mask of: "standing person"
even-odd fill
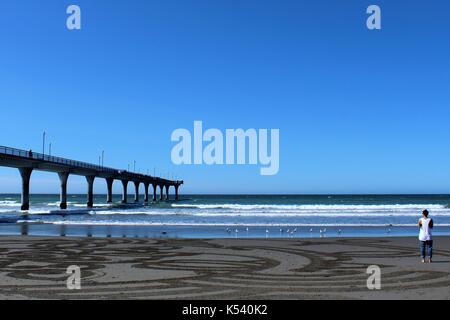
[[[419,220],[418,225],[420,229],[419,235],[421,255],[422,257],[422,262],[425,263],[425,259],[427,254],[428,254],[430,264],[432,261],[432,252],[433,242],[432,238],[433,220],[428,217],[429,213],[426,209],[422,211],[422,216]]]

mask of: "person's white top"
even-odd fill
[[[421,224],[419,235],[419,240],[422,241],[427,241],[432,240],[432,230],[429,226],[429,224],[431,220],[431,218],[426,218],[422,217],[424,218],[420,218]]]

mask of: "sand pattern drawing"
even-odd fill
[[[212,240],[182,239],[103,238],[67,238],[5,237],[0,240],[0,294],[1,298],[64,299],[226,299],[234,298],[257,299],[307,299],[321,297],[328,299],[364,298],[377,293],[367,290],[367,266],[374,263],[382,268],[383,293],[393,295],[420,290],[425,288],[436,295],[448,293],[450,270],[450,250],[439,248],[436,253],[442,263],[423,265],[417,262],[418,251],[412,238],[399,243],[389,239],[307,239],[285,240],[218,239]],[[65,269],[70,265],[79,265],[82,273],[82,290],[67,290],[66,283],[68,276]]]

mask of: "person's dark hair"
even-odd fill
[[[422,211],[422,214],[426,217],[428,217],[429,214],[428,209],[427,211],[426,209]]]

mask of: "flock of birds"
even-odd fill
[[[286,236],[293,237],[296,233],[300,232],[298,228],[296,227],[293,227],[285,229],[280,227],[279,231],[281,235],[285,234]],[[224,230],[229,234],[233,234],[233,232],[236,236],[239,234],[240,230],[236,228],[236,229],[233,230],[229,227]],[[319,228],[319,232],[321,238],[326,236],[327,228]],[[271,231],[267,227],[265,231],[266,237],[266,238],[270,236],[269,235]],[[249,231],[249,227],[247,227],[244,229],[248,236]],[[338,235],[342,235],[342,231],[343,230],[339,229],[337,231]],[[309,231],[310,234],[313,234],[314,230],[313,228],[310,228]]]
[[[285,235],[290,237],[294,237],[295,234],[301,231],[296,227],[293,227],[285,229],[281,228],[279,229],[280,235],[286,234]],[[327,232],[327,228],[320,228],[318,229],[320,236],[321,237],[325,237]],[[387,224],[386,234],[390,235],[391,234],[391,230],[392,224],[388,225]],[[233,234],[233,230],[230,228],[226,228],[225,231],[229,234]],[[267,227],[265,231],[266,237],[267,238],[268,238],[271,231],[270,231]],[[235,236],[237,237],[240,231],[237,227],[234,231]],[[338,235],[341,236],[343,232],[342,229],[338,229],[337,232]],[[315,229],[311,228],[309,230],[309,234],[312,235]],[[249,227],[246,227],[245,231],[248,236],[249,231]]]

